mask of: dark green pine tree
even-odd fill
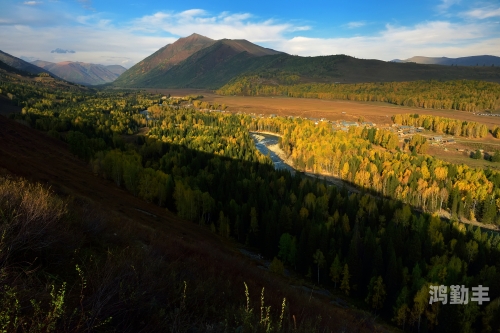
[[[496,206],[493,198],[487,198],[484,203],[482,213],[482,217],[481,222],[488,224],[494,223],[496,216]]]
[[[390,286],[387,291],[387,300],[390,304],[394,304],[397,296],[397,292],[399,291],[399,286],[401,282],[398,278],[400,274],[399,275],[398,268],[398,262],[397,258],[392,242],[390,242],[386,256],[389,258],[386,269],[385,274],[383,278],[387,286]]]
[[[491,161],[494,162],[500,162],[500,151],[496,150],[494,154],[491,158]]]

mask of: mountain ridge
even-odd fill
[[[477,67],[426,65],[403,61],[391,62],[369,59],[359,59],[345,55],[338,55],[311,57],[301,57],[262,47],[245,40],[222,39],[217,41],[195,34],[167,45],[128,70],[112,84],[117,87],[140,88],[185,88],[218,89],[233,80],[243,75],[268,75],[270,71],[273,76],[292,78],[293,83],[354,83],[429,80],[451,80],[464,79],[500,82],[500,71],[498,67]],[[176,59],[184,58],[176,63],[169,60],[177,55],[179,51],[183,54]],[[206,42],[196,47],[189,47],[200,39]],[[170,58],[161,58],[168,54]]]
[[[167,44],[129,69],[117,80],[116,84],[128,82],[132,83],[144,80],[143,75],[146,72],[154,71],[163,73],[198,51],[213,44],[215,41],[207,37],[195,33],[187,37],[182,38],[171,44]]]
[[[65,80],[79,84],[88,85],[95,85],[109,83],[117,79],[120,75],[126,71],[126,69],[119,65],[111,65],[107,66],[105,65],[80,62],[66,61],[55,63],[41,60],[37,60],[31,63]]]
[[[0,50],[0,61],[1,61],[9,66],[19,70],[33,74],[37,74],[44,73],[50,74],[50,72],[44,69],[18,58]]]
[[[113,85],[128,87],[151,86],[161,85],[166,81],[171,81],[173,86],[180,87],[184,86],[195,87],[200,86],[199,79],[203,82],[207,81],[207,75],[221,76],[220,72],[226,72],[224,65],[236,59],[260,57],[282,54],[281,52],[259,46],[243,39],[234,40],[228,39],[214,40],[197,34],[193,34],[165,46],[125,72]],[[168,59],[161,58],[169,55]],[[236,74],[242,72],[237,70]]]
[[[412,62],[420,64],[429,64],[442,65],[453,66],[451,65],[460,66],[500,66],[500,57],[489,55],[479,55],[475,56],[461,57],[455,58],[441,57],[437,57],[415,56],[404,60],[396,59],[392,60],[392,62]]]

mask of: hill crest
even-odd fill
[[[478,56],[458,57],[459,58],[438,57],[416,56],[403,60],[396,59],[392,62],[413,62],[419,64],[448,65],[447,66],[455,65],[456,66],[500,66],[500,57],[489,55],[476,55]]]

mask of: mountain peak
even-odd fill
[[[195,53],[214,44],[216,41],[196,33],[194,33],[189,36],[181,38],[174,42],[163,47],[151,55],[135,65],[128,70],[118,79],[116,83],[125,82],[134,84],[144,76],[144,73],[164,73],[172,68]]]
[[[217,42],[226,45],[232,48],[236,53],[247,52],[251,55],[259,57],[260,56],[280,54],[284,53],[266,48],[260,46],[252,43],[247,40],[243,39],[223,39]]]
[[[210,38],[199,34],[198,33],[194,33],[186,37],[182,38],[179,39],[199,39],[212,40],[212,41],[214,40]]]

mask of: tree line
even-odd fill
[[[252,128],[263,127],[265,123],[271,124],[266,129],[280,129],[282,150],[288,155],[299,170],[321,173],[337,177],[367,190],[402,201],[428,212],[438,212],[442,209],[448,208],[453,217],[481,221],[485,223],[499,223],[500,197],[500,177],[499,172],[448,163],[427,155],[410,154],[397,148],[392,151],[372,149],[369,141],[363,139],[357,134],[361,129],[345,132],[335,131],[326,123],[315,124],[307,120],[292,120],[278,117],[272,118],[251,119]],[[424,141],[413,143],[422,145]]]
[[[486,125],[475,122],[466,121],[430,115],[410,114],[400,114],[392,116],[392,119],[395,124],[407,125],[417,127],[422,127],[428,130],[441,134],[447,134],[456,136],[460,136],[472,138],[483,138],[487,136],[489,132]]]
[[[500,108],[500,84],[481,81],[462,80],[446,81],[423,81],[349,84],[323,83],[305,83],[287,84],[282,82],[279,77],[275,82],[258,74],[240,77],[230,82],[218,90],[217,94],[226,95],[271,96],[284,96],[302,98],[333,99],[367,102],[385,102],[397,105],[433,109],[450,109],[468,111],[494,110]]]

